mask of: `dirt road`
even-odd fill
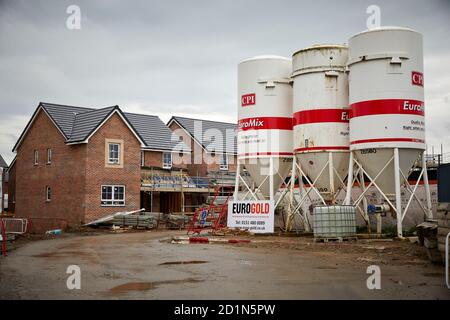
[[[56,239],[28,242],[10,253],[7,258],[0,257],[0,299],[369,299],[450,299],[450,291],[445,285],[444,268],[428,263],[423,247],[407,242],[368,243],[361,241],[350,243],[316,243],[307,238],[256,237],[261,242],[246,244],[172,244],[161,240],[176,235],[184,235],[184,232],[171,232],[153,231],[136,233],[87,235],[70,234]],[[381,290],[367,290],[366,281],[369,276],[366,272],[368,265],[378,265],[381,269]],[[69,265],[78,265],[81,270],[81,289],[69,290],[66,285],[67,276],[66,271]]]

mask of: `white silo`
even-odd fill
[[[331,204],[336,202],[336,195],[342,189],[348,171],[349,148],[348,92],[348,83],[346,71],[348,52],[347,45],[317,45],[300,50],[293,54],[293,115],[294,135],[293,146],[296,162],[300,173],[299,178],[306,177],[311,185],[321,197],[324,204]]]
[[[238,160],[235,199],[237,201],[239,185],[241,181],[241,172],[244,166],[254,183],[253,193],[261,198],[273,200],[276,193],[289,172],[292,162],[292,88],[290,84],[291,60],[287,58],[276,56],[259,56],[242,61],[238,66],[238,133],[237,137],[238,153]],[[251,186],[246,185],[249,192]]]
[[[360,169],[369,177],[370,184],[375,186],[382,194],[385,200],[396,211],[397,219],[398,235],[402,236],[402,221],[410,203],[414,193],[407,182],[408,173],[418,158],[426,150],[425,139],[424,96],[423,79],[423,53],[422,34],[410,29],[397,27],[383,27],[362,32],[349,39],[349,87],[350,119],[350,157],[349,176],[353,176],[353,168]],[[427,196],[427,208],[423,208],[427,215],[431,216],[431,204],[425,160],[423,156],[422,169]],[[402,208],[401,183],[412,193],[405,208]],[[350,193],[346,198],[346,203],[350,203]],[[362,200],[361,195],[355,202]],[[391,202],[395,198],[395,205]],[[349,179],[349,188],[352,179]]]

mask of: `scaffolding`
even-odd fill
[[[180,205],[172,204],[173,208],[179,207],[181,213],[192,212],[202,205],[215,194],[217,189],[222,190],[234,186],[235,177],[234,173],[216,172],[209,172],[207,177],[189,175],[187,171],[182,169],[166,170],[155,168],[143,169],[141,175],[141,192],[150,196],[150,211],[153,211],[154,193],[174,194],[170,197],[172,202],[176,202]],[[187,203],[186,196],[196,199],[197,203]],[[178,210],[168,210],[172,213]]]

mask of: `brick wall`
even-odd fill
[[[86,164],[86,183],[84,192],[85,208],[85,218],[87,222],[115,212],[136,210],[140,208],[140,181],[141,145],[131,131],[116,113],[107,121],[98,130],[90,139],[87,145]],[[101,205],[101,185],[125,185],[125,206],[115,207]],[[105,141],[108,139],[123,140],[123,163],[116,167],[105,166]]]
[[[17,217],[27,217],[30,221],[31,231],[43,232],[47,229],[79,224],[83,219],[83,206],[84,176],[86,145],[70,146],[65,145],[64,138],[45,113],[40,111],[30,128],[25,138],[17,150],[17,156],[15,166],[16,179],[10,174],[9,190],[11,191],[15,180],[15,212]],[[46,201],[46,189],[48,185],[52,191],[51,201]],[[47,148],[52,148],[52,160],[50,164],[47,163]],[[34,149],[39,152],[39,160],[37,165],[34,164]],[[10,193],[10,199],[13,200],[14,195]]]

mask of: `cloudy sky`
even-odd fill
[[[373,3],[381,7],[381,25],[399,25],[413,28],[424,33],[425,82],[427,117],[427,137],[430,151],[433,144],[436,151],[443,142],[445,153],[450,151],[450,0],[411,1],[358,0],[350,1],[299,0],[285,1],[241,0],[237,1],[191,0],[140,1],[96,0],[82,1],[0,0],[0,152],[8,162],[13,159],[12,148],[39,101],[93,107],[100,107],[119,104],[125,111],[157,114],[166,122],[172,114],[224,121],[236,121],[236,65],[240,60],[254,55],[271,54],[289,56],[297,49],[317,43],[345,43],[351,35],[366,29],[366,8]],[[81,8],[81,30],[70,30],[66,27],[67,7],[74,4]]]

